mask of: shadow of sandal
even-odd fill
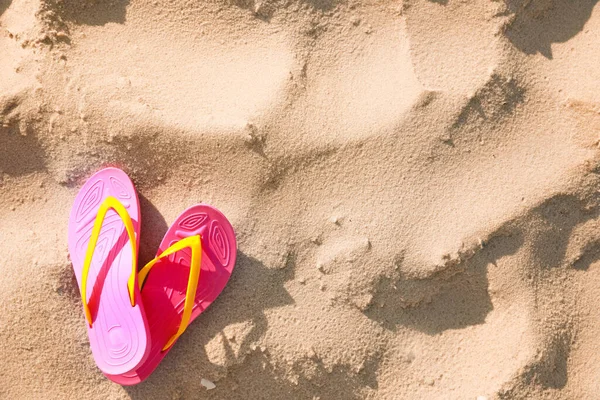
[[[168,229],[168,226],[165,220],[159,211],[146,197],[139,193],[138,193],[141,217],[142,221],[139,248],[139,255],[138,270],[155,257],[158,248],[164,236]]]

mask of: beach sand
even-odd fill
[[[0,399],[555,399],[596,398],[600,389],[600,195],[600,4],[595,0],[407,0],[403,1],[309,0],[0,0]],[[122,167],[137,185],[142,205],[141,263],[150,260],[169,224],[187,207],[201,201],[218,207],[231,221],[238,236],[238,262],[230,282],[216,302],[192,324],[152,376],[138,386],[122,387],[106,379],[96,366],[90,351],[78,289],[67,253],[67,220],[76,193],[89,175],[108,164]],[[203,378],[217,386],[208,391]]]

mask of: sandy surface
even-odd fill
[[[368,2],[327,0],[131,0],[0,0],[0,397],[14,399],[478,399],[553,399],[596,398],[600,389],[600,196],[600,4],[595,0],[417,0]],[[124,388],[104,378],[91,357],[78,291],[67,253],[67,220],[74,195],[87,176],[108,163],[126,169],[138,187],[142,203],[141,262],[151,258],[169,223],[186,207],[200,201],[216,205],[231,219],[239,238],[238,264],[229,285],[211,308],[194,322],[153,375],[139,386]],[[200,379],[214,381],[216,388],[207,391]]]

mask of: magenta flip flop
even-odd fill
[[[91,176],[78,193],[70,214],[68,232],[68,247],[74,271],[80,288],[92,354],[100,370],[109,377],[133,371],[146,360],[150,350],[149,329],[139,288],[137,266],[140,225],[140,210],[138,197],[132,182],[124,172],[116,168],[106,168]]]
[[[141,293],[150,329],[151,346],[148,359],[134,371],[110,378],[121,385],[133,385],[145,380],[156,368],[188,325],[204,311],[215,300],[225,287],[232,273],[236,259],[237,245],[233,227],[223,214],[215,208],[208,205],[200,204],[191,207],[184,211],[170,227],[160,245],[156,258],[146,265],[139,273],[139,280],[142,287]]]

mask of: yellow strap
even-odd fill
[[[92,327],[92,319],[91,312],[87,303],[86,289],[88,273],[96,246],[106,214],[109,209],[115,210],[122,220],[125,226],[132,248],[132,272],[128,280],[128,289],[131,305],[135,306],[134,290],[135,286],[135,280],[137,269],[137,249],[133,224],[131,219],[125,207],[114,197],[108,196],[99,207],[95,222],[92,231],[85,258],[82,273],[82,280],[81,295],[85,313],[89,326]]]
[[[200,235],[194,235],[183,239],[175,243],[143,267],[139,273],[138,277],[140,289],[145,281],[151,268],[161,259],[177,252],[185,248],[191,248],[192,253],[191,258],[190,273],[187,286],[186,297],[181,322],[178,331],[171,337],[162,350],[166,350],[181,336],[188,326],[193,308],[198,284],[200,276],[202,249]]]

